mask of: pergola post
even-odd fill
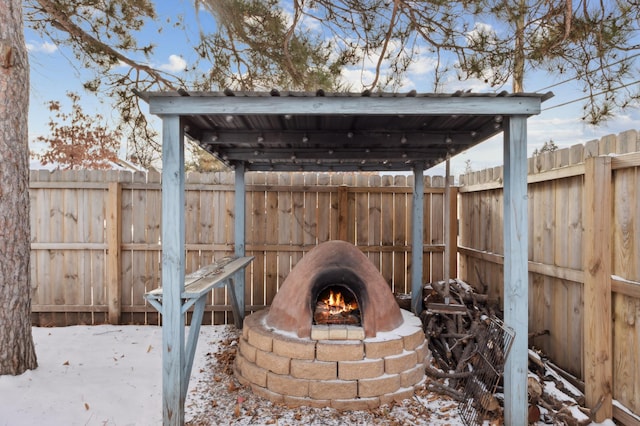
[[[527,389],[528,357],[528,267],[527,182],[527,135],[526,116],[518,116],[505,117],[504,124],[504,271],[504,322],[515,330],[515,337],[505,367],[505,411],[504,422],[508,425],[527,425],[527,406],[528,402]]]
[[[234,246],[235,256],[240,257],[245,257],[245,222],[246,208],[245,167],[243,163],[239,163],[235,168],[235,202],[234,225],[234,236],[235,242]],[[241,330],[243,322],[245,309],[245,271],[244,268],[237,272],[234,280],[234,284],[231,288],[231,292],[234,304],[237,309],[234,310],[234,323],[237,328]]]
[[[163,425],[184,425],[184,406],[187,382],[184,377],[185,353],[184,345],[185,331],[185,323],[182,309],[181,294],[184,288],[185,270],[185,202],[184,189],[185,185],[184,164],[184,140],[180,117],[176,115],[162,116],[163,130],[162,136],[163,142],[162,157],[163,161],[162,176],[162,283],[163,289],[162,318],[163,322],[162,331],[163,350],[162,355]]]
[[[418,162],[413,168],[414,180],[412,218],[412,237],[411,242],[412,246],[411,269],[411,279],[412,299],[411,303],[412,311],[418,316],[422,311],[422,282],[423,278],[422,274],[423,268],[423,244],[424,210],[424,165]]]

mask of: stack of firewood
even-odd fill
[[[426,284],[423,291],[424,308],[421,317],[432,355],[432,365],[427,367],[426,373],[432,378],[427,385],[429,389],[451,397],[461,402],[462,408],[469,399],[467,381],[478,373],[476,360],[482,347],[493,344],[487,337],[489,318],[502,318],[502,313],[497,300],[490,299],[487,295],[475,293],[474,288],[457,278],[446,283],[442,281]],[[584,399],[579,389],[579,380],[567,380],[567,374],[534,351],[530,351],[528,390],[529,394],[529,421],[558,424],[581,425],[590,423],[590,411],[582,407]],[[484,420],[498,420],[502,417],[503,389],[500,382],[495,388],[486,390],[477,400],[477,407],[485,416]],[[498,350],[494,366],[501,373],[505,359]],[[537,336],[529,336],[530,340]]]

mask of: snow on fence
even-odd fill
[[[598,393],[596,389],[612,389],[612,397],[635,414],[640,413],[640,194],[640,139],[636,130],[622,133],[529,159],[529,329],[532,334],[541,334],[530,341],[540,348],[559,366],[584,382],[586,398]],[[502,171],[500,167],[467,174],[460,178],[459,201],[460,206],[459,277],[495,298],[502,299],[503,259],[502,219],[503,215]],[[613,404],[613,415],[627,425],[634,422],[618,405]],[[599,401],[587,401],[590,407],[596,406]]]
[[[144,299],[143,294],[161,285],[161,187],[159,173],[112,171],[32,171],[30,184],[32,241],[31,270],[33,291],[32,310],[33,324],[47,326],[110,323],[159,324],[158,314]],[[259,310],[270,304],[279,286],[304,253],[321,242],[333,239],[343,239],[357,244],[380,270],[395,293],[410,293],[410,229],[413,177],[370,174],[310,173],[248,173],[246,177],[246,253],[256,258],[247,270],[245,298],[249,311]],[[234,177],[232,173],[190,173],[186,182],[186,273],[234,253]],[[424,276],[426,281],[443,279],[444,261],[444,177],[425,177]],[[232,315],[225,288],[215,289],[206,307],[205,322],[211,324],[232,323]],[[455,246],[449,268],[456,270]]]

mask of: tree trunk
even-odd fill
[[[515,44],[514,51],[513,87],[513,93],[519,93],[524,91],[523,85],[525,61],[525,38],[524,29],[525,25],[526,5],[525,0],[520,0],[518,4],[517,15],[515,24],[516,24]]]
[[[21,0],[2,0],[0,4],[0,225],[0,375],[8,374],[17,375],[38,366],[31,332],[30,267],[30,224],[28,184],[29,180],[28,157],[28,121],[29,77],[28,58],[24,38]]]

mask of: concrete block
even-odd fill
[[[341,399],[331,401],[331,407],[337,410],[342,411],[363,410],[367,410],[374,409],[380,406],[380,400],[377,396],[372,398]]]
[[[252,385],[251,388],[253,393],[261,397],[269,400],[275,403],[284,403],[284,396],[281,394],[272,391],[266,388],[255,385]]]
[[[385,372],[388,374],[398,374],[404,371],[408,370],[412,368],[416,365],[417,361],[417,353],[414,351],[405,351],[399,355],[395,355],[384,358],[385,368]]]
[[[401,337],[397,335],[397,338],[386,340],[373,340],[375,341],[365,340],[364,342],[366,357],[369,358],[382,358],[390,356],[402,354],[404,349],[404,344]]]
[[[329,328],[329,340],[346,340],[347,338],[347,329],[345,325],[330,325]]]
[[[364,340],[365,336],[364,333],[364,329],[361,327],[348,325],[347,327],[346,325],[347,331],[347,339],[350,340]]]
[[[275,354],[294,359],[306,359],[311,360],[315,359],[315,348],[316,342],[309,339],[302,339],[285,336],[274,332],[273,339],[272,349]]]
[[[309,380],[299,379],[289,376],[281,375],[271,372],[267,372],[267,389],[273,392],[281,394],[286,394],[292,396],[305,397],[309,395]]]
[[[401,382],[401,388],[408,388],[416,385],[423,381],[425,377],[425,368],[423,364],[418,364],[413,368],[409,369],[401,373],[400,372]]]
[[[313,381],[309,383],[309,397],[317,399],[352,399],[357,397],[358,393],[358,381],[353,381],[334,380],[330,381]]]
[[[331,401],[327,399],[324,400],[320,399],[316,399],[305,397],[296,397],[285,395],[284,398],[284,404],[290,408],[295,407],[299,407],[304,406],[316,408],[325,408],[331,406]]]
[[[316,358],[321,361],[351,361],[362,360],[364,357],[364,347],[362,342],[338,341],[318,341],[316,344]]]
[[[256,354],[257,348],[249,344],[247,340],[243,337],[239,339],[239,351],[242,355],[247,361],[255,363]]]
[[[327,325],[314,325],[311,329],[311,339],[314,340],[329,340],[329,326]]]
[[[413,387],[409,388],[401,388],[394,392],[386,394],[380,396],[381,405],[389,404],[392,402],[400,402],[406,399],[412,398],[415,393]]]
[[[372,378],[382,376],[384,373],[384,360],[379,358],[377,359],[371,359],[365,358],[364,360],[358,361],[342,361],[338,362],[338,378],[344,380],[355,380],[367,378]]]
[[[256,365],[269,371],[279,374],[288,375],[290,371],[290,358],[277,355],[272,352],[267,352],[258,349],[256,352]]]
[[[272,352],[273,333],[261,326],[257,326],[248,329],[248,343],[257,348],[267,352]]]
[[[259,386],[266,387],[267,381],[267,370],[259,367],[253,363],[247,361],[241,356],[236,357],[236,363],[237,369],[242,376],[251,383],[255,384]]]
[[[421,327],[416,329],[413,333],[406,335],[402,336],[403,338],[404,349],[408,351],[412,351],[425,342],[425,334]]]
[[[363,398],[379,396],[385,394],[391,394],[397,391],[400,387],[400,374],[395,374],[393,375],[385,375],[381,377],[369,379],[364,379],[358,380],[358,396]]]
[[[304,360],[292,359],[291,361],[290,372],[291,376],[296,378],[314,380],[335,380],[337,377],[338,362],[330,362],[311,360]]]

